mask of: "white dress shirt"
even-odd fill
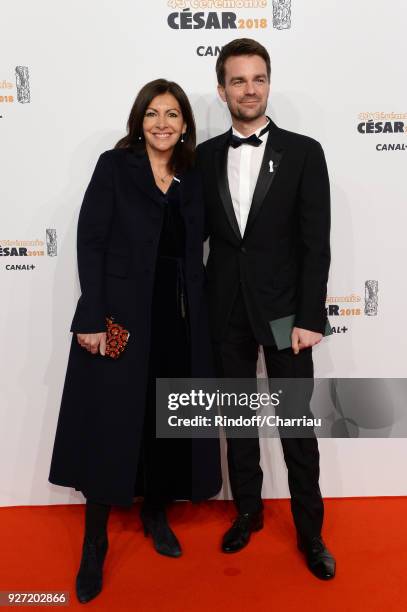
[[[227,169],[229,188],[237,221],[240,229],[241,234],[243,237],[251,205],[253,196],[264,154],[265,147],[269,132],[268,131],[260,137],[262,144],[256,147],[248,144],[243,144],[236,148],[229,147],[227,162]],[[244,139],[252,134],[245,136],[240,133],[234,128],[232,128],[233,134]],[[261,130],[270,122],[267,119],[267,123],[254,132],[258,137]]]

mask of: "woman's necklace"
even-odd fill
[[[172,173],[169,173],[163,176],[164,177],[158,176],[158,178],[162,181],[160,182],[165,183],[166,178],[172,175],[170,174]]]
[[[155,177],[160,181],[165,184],[167,178],[172,176],[172,174],[171,172],[166,174],[162,176],[153,168],[153,172]]]

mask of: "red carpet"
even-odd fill
[[[266,524],[263,530],[253,535],[249,547],[232,556],[221,553],[218,547],[221,537],[234,515],[232,502],[209,502],[197,506],[179,502],[169,513],[171,523],[181,542],[184,553],[180,559],[168,559],[154,552],[151,539],[144,537],[138,516],[138,504],[129,511],[113,509],[109,523],[109,549],[105,564],[104,589],[98,597],[85,606],[90,609],[116,611],[139,611],[188,612],[204,610],[230,612],[258,610],[277,611],[353,611],[386,612],[407,610],[407,497],[325,500],[324,540],[337,558],[337,577],[329,582],[320,581],[309,572],[295,544],[295,537],[288,500],[265,501]],[[39,506],[0,508],[1,530],[0,591],[70,591],[70,604],[61,609],[83,609],[84,605],[76,601],[74,581],[81,553],[84,506]]]

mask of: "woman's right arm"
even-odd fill
[[[113,171],[109,152],[105,152],[99,158],[84,197],[79,216],[77,234],[77,257],[81,294],[71,326],[71,331],[86,336],[100,336],[106,329],[106,312],[104,290],[104,258],[112,222],[114,206]]]

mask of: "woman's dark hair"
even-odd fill
[[[157,79],[148,83],[142,87],[137,96],[132,107],[127,124],[127,135],[120,139],[115,146],[115,148],[134,148],[135,151],[145,151],[145,143],[142,126],[146,110],[156,96],[168,93],[172,94],[177,101],[180,107],[183,119],[187,126],[186,132],[183,137],[184,141],[183,144],[178,140],[169,163],[171,171],[176,172],[180,172],[187,169],[193,164],[196,144],[196,131],[195,122],[192,109],[187,96],[184,91],[177,83],[163,79]]]
[[[266,65],[268,80],[270,80],[271,68],[270,56],[265,47],[256,41],[248,38],[241,38],[239,39],[235,39],[223,46],[217,59],[216,66],[217,79],[219,84],[224,87],[225,83],[225,63],[228,58],[233,56],[248,55],[258,55],[265,61]]]

